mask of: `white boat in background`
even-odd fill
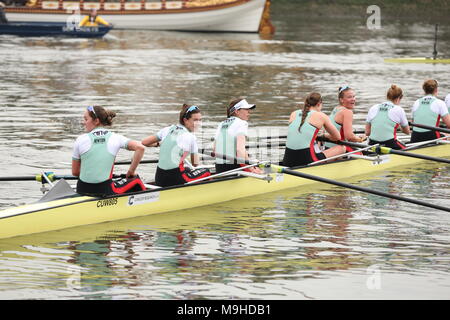
[[[115,29],[139,29],[162,30],[191,31],[236,32],[258,32],[262,29],[273,31],[269,19],[269,12],[270,0],[84,0],[76,1],[54,0],[28,0],[25,6],[8,6],[4,8],[9,21],[46,22],[66,22],[77,21],[80,15],[88,14],[90,10],[96,9],[99,16],[114,25]]]

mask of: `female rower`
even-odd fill
[[[438,81],[430,79],[425,81],[423,84],[423,89],[425,93],[425,96],[415,101],[412,110],[413,123],[438,127],[441,119],[446,124],[447,128],[450,128],[450,116],[449,111],[444,101],[441,100],[436,97],[438,92]],[[411,136],[411,143],[437,139],[443,135],[438,131],[430,130],[417,127],[414,126]]]
[[[321,112],[322,106],[322,96],[318,93],[311,93],[306,97],[303,109],[292,112],[290,117],[288,131],[285,154],[283,160],[283,165],[289,167],[306,165],[313,162],[321,160],[341,154],[345,152],[345,147],[340,145],[336,145],[322,152],[317,149],[316,142],[316,138],[319,131],[324,127],[329,135],[329,140],[336,141],[340,139],[340,134],[327,115]]]
[[[160,153],[155,178],[156,185],[163,187],[178,185],[205,177],[210,175],[209,170],[204,168],[192,170],[188,167],[186,168],[184,162],[188,160],[190,154],[190,159],[193,166],[198,166],[199,162],[197,140],[193,133],[200,127],[201,121],[201,110],[196,106],[192,106],[184,104],[180,113],[179,120],[179,124],[166,127],[160,130],[156,135],[152,135],[143,139],[142,144],[146,146],[153,146],[160,143]]]
[[[140,142],[128,139],[123,136],[114,133],[103,127],[112,125],[112,119],[116,116],[115,112],[107,110],[100,106],[89,106],[84,113],[84,124],[86,133],[77,138],[73,149],[72,166],[72,174],[79,177],[77,185],[77,193],[90,195],[103,196],[115,194],[120,194],[128,192],[145,190],[145,187],[140,178],[136,177],[135,171],[143,156],[145,149]],[[127,181],[112,181],[112,175],[115,158],[120,149],[125,149],[134,151],[133,159],[126,175]]]
[[[249,160],[249,156],[246,150],[246,138],[248,135],[248,122],[251,112],[257,106],[249,103],[242,97],[231,101],[227,108],[227,119],[221,122],[218,126],[215,136],[214,147],[215,153],[224,156],[234,159],[245,160]],[[216,174],[245,166],[248,164],[229,159],[223,159],[223,157],[217,157],[215,166],[216,170]],[[258,167],[250,167],[243,170],[255,173],[263,173]]]
[[[339,106],[335,107],[332,112],[330,116],[330,120],[340,133],[341,139],[352,142],[362,142],[366,139],[366,135],[360,136],[355,135],[353,131],[353,111],[355,107],[356,102],[356,98],[355,91],[348,86],[343,86],[338,89],[338,96]],[[328,148],[335,146],[335,144],[329,142],[324,144]],[[347,151],[352,151],[353,149],[349,147],[346,147]]]
[[[400,125],[402,132],[408,135],[410,134],[409,124],[404,110],[399,105],[403,96],[401,88],[395,85],[391,85],[387,92],[387,98],[389,101],[372,106],[369,111],[367,116],[365,133],[369,138],[369,145],[379,144],[394,149],[405,149],[405,145],[398,141],[396,132]]]

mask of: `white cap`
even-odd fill
[[[230,114],[235,111],[239,110],[240,109],[252,109],[256,108],[256,105],[254,104],[250,104],[244,99],[243,99],[231,108],[230,109]]]

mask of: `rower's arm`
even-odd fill
[[[366,123],[365,130],[365,134],[366,136],[370,136],[371,132],[371,125],[370,123]]]
[[[341,139],[340,133],[337,129],[333,124],[329,118],[324,113],[323,116],[323,126],[324,126],[326,131],[329,133],[329,138],[328,136],[326,137],[333,141],[337,141]]]
[[[404,134],[409,135],[411,134],[411,131],[409,125],[405,126],[401,126],[401,129]]]
[[[197,167],[198,166],[200,161],[199,160],[199,155],[197,154],[191,154],[191,164],[195,167]]]
[[[289,124],[293,122],[295,119],[296,115],[295,111],[291,113],[289,121]]]
[[[245,148],[246,142],[246,136],[244,135],[239,135],[235,138],[237,139],[236,144],[236,157],[239,158],[244,159],[248,159],[248,155]]]
[[[446,114],[446,115],[442,117],[442,121],[446,124],[447,128],[449,128],[450,130],[450,114]]]
[[[145,138],[141,141],[142,145],[146,146],[147,147],[158,147],[159,145],[159,140],[157,136],[156,135],[152,135]]]
[[[72,174],[73,176],[77,176],[78,177],[80,175],[80,171],[81,161],[79,160],[72,160]]]
[[[356,136],[353,132],[353,112],[347,109],[342,111],[343,113],[343,127],[344,137],[341,137],[347,141],[360,142],[363,140],[360,137]]]
[[[145,150],[145,149],[141,142],[140,142],[132,140],[128,142],[128,150],[134,151],[134,153],[132,161],[127,173],[127,177],[134,176],[135,176],[135,172],[139,164],[143,157]]]

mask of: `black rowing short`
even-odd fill
[[[286,147],[286,148],[283,160],[283,165],[287,167],[292,167],[308,165],[310,163],[321,160],[326,159],[326,155],[321,152],[317,153],[309,148],[301,149],[297,150],[291,149]]]
[[[238,164],[219,164],[217,163],[215,164],[216,174],[228,171],[242,167]]]
[[[369,145],[373,145],[378,144],[381,146],[384,146],[393,149],[398,150],[405,149],[406,147],[404,144],[399,141],[395,139],[392,139],[380,142],[375,140],[369,139]]]
[[[101,197],[118,194],[122,194],[132,192],[142,191],[146,189],[142,181],[138,176],[133,178],[127,179],[118,178],[120,179],[110,179],[100,183],[87,183],[79,179],[77,183],[77,193],[84,195],[95,196],[101,196]]]
[[[205,168],[200,168],[191,170],[190,168],[186,168],[180,163],[180,167],[172,169],[166,170],[157,167],[155,178],[155,183],[157,186],[166,187],[184,184],[188,182],[197,180],[211,175],[209,169]]]
[[[437,131],[433,131],[417,132],[413,130],[411,136],[411,141],[409,142],[413,143],[437,139],[443,136]]]

